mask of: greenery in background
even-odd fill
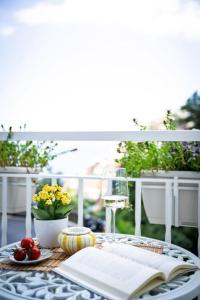
[[[43,186],[42,190],[33,196],[33,202],[35,203],[35,207],[32,207],[32,212],[35,218],[41,220],[49,220],[62,219],[67,217],[67,216],[71,211],[73,207],[71,203],[71,197],[69,193],[68,192],[64,192],[62,191],[62,187],[57,185],[57,184],[51,186],[47,184]]]
[[[128,142],[120,142],[117,151],[122,155],[121,158],[116,160],[121,166],[126,168],[127,175],[133,177],[138,177],[145,171],[174,170],[196,171],[200,171],[200,143],[194,142],[187,143],[185,142],[163,142],[159,143],[153,142]],[[197,240],[198,232],[196,228],[182,227],[177,228],[173,227],[172,230],[172,239],[173,243],[177,244],[197,254]],[[124,233],[134,234],[135,230],[134,226],[135,222],[134,214],[129,211],[118,210],[117,213],[116,222],[119,232]],[[149,224],[143,206],[142,207],[142,234],[146,236],[164,240],[165,226],[163,225],[159,225]],[[163,122],[167,130],[176,130],[176,124],[170,111],[168,111]],[[130,183],[129,186],[131,203],[134,208],[135,187],[134,183]],[[139,126],[140,130],[146,130],[146,127],[138,125],[137,121],[134,119],[134,123]]]
[[[58,154],[53,153],[58,143],[50,142],[43,142],[23,141],[13,141],[12,138],[13,134],[12,127],[9,127],[8,135],[6,141],[0,141],[0,167],[24,167],[29,168],[40,169],[48,165],[49,161],[53,160]],[[3,125],[1,125],[2,129],[5,131]],[[23,131],[26,127],[24,124]],[[22,127],[19,128],[22,130]]]
[[[136,142],[126,141],[120,143],[117,150],[122,156],[120,159],[116,160],[121,166],[126,168],[126,171],[129,176],[136,177],[140,176],[144,172],[148,170],[150,171],[167,170],[165,171],[171,170],[200,171],[200,142],[159,142],[161,143],[153,142]],[[167,130],[176,130],[176,124],[172,115],[170,111],[168,111],[165,118],[163,122],[164,125]],[[146,127],[139,125],[134,118],[134,123],[139,126],[140,130],[145,130]]]
[[[50,161],[61,155],[71,152],[77,151],[76,148],[68,150],[63,151],[59,153],[55,153],[55,150],[58,144],[51,141],[50,142],[40,141],[42,142],[24,141],[13,141],[12,138],[13,134],[12,127],[9,127],[7,138],[5,141],[0,141],[0,167],[24,167],[28,168],[32,168],[36,170],[40,170],[48,165]],[[20,125],[20,131],[27,129],[25,124],[22,129]],[[1,127],[4,132],[6,131],[3,125]]]
[[[187,115],[184,117],[178,117],[177,120],[180,125],[184,125],[185,128],[191,129],[196,128],[196,129],[200,129],[200,96],[197,91],[187,100],[185,105],[181,107],[181,111],[186,112]]]

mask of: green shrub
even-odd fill
[[[117,151],[121,154],[121,158],[116,160],[121,166],[126,168],[126,171],[129,176],[136,177],[140,176],[143,172],[148,170],[152,171],[165,170],[165,171],[172,170],[200,171],[200,142],[142,142],[122,141],[124,142],[119,143]],[[170,111],[168,111],[165,118],[163,122],[164,125],[167,130],[176,130],[176,125],[173,117]],[[139,126],[140,130],[145,130],[146,127],[138,125],[137,121],[134,119],[134,123]]]
[[[119,143],[117,151],[121,154],[121,158],[116,160],[120,165],[122,167],[126,168],[127,175],[131,177],[139,177],[145,171],[174,170],[196,171],[200,171],[200,142],[138,142],[124,141]],[[172,230],[172,240],[174,244],[177,244],[197,254],[197,234],[198,230],[196,228],[182,227],[177,228],[173,227]],[[142,233],[144,236],[153,237],[164,241],[165,225],[157,225],[149,224],[142,204]],[[117,228],[122,233],[134,233],[135,218],[133,212],[127,211],[120,211],[119,209],[117,216]],[[166,130],[176,130],[176,125],[174,119],[170,111],[168,111],[163,122]],[[130,196],[130,201],[133,207],[135,207],[135,184],[129,184]],[[140,130],[146,130],[146,127],[138,125],[137,121],[134,119],[134,123],[139,126]]]
[[[8,135],[6,140],[0,142],[0,167],[24,167],[29,168],[40,169],[48,165],[49,161],[53,160],[57,155],[54,151],[58,143],[51,142],[47,142],[41,141],[43,142],[23,141],[13,141],[12,138],[13,134],[12,127],[9,127]],[[2,124],[1,126],[3,130],[5,130]],[[24,128],[25,130],[25,125]]]

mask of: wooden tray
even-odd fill
[[[53,254],[50,258],[35,265],[18,265],[14,263],[7,259],[4,259],[6,260],[0,262],[0,269],[14,270],[21,271],[37,271],[48,272],[59,265],[62,261],[66,260],[68,257],[61,248],[55,248],[52,250]],[[132,246],[135,246],[151,251],[161,254],[162,254],[163,250],[163,246],[159,246],[140,244],[135,244]],[[97,244],[96,247],[100,249],[102,248],[101,244]]]

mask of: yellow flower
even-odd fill
[[[65,192],[64,195],[67,199],[67,204],[70,204],[71,202],[71,197],[69,193],[67,192]]]
[[[49,199],[53,199],[55,197],[53,193],[49,193]]]
[[[48,205],[52,205],[52,201],[50,199],[46,201],[45,204]]]
[[[71,197],[69,193],[67,192],[62,193],[71,200]]]
[[[39,196],[41,200],[48,200],[49,199],[49,195],[48,192],[42,190],[42,191],[39,192]]]
[[[57,191],[57,187],[58,186],[54,185],[50,187],[50,190],[53,194],[54,193]]]
[[[32,198],[33,202],[37,202],[37,194],[34,194]]]
[[[62,191],[62,187],[57,185],[55,185],[55,186],[57,190],[57,191],[61,192]]]
[[[59,191],[57,192],[56,193],[56,198],[57,200],[61,200],[61,199],[63,195],[64,194],[60,191]]]
[[[62,199],[62,202],[66,204],[69,203],[70,195],[67,193],[62,193],[62,187],[57,185],[57,184],[51,186],[47,184],[45,184],[40,192],[32,197],[34,203],[35,202],[45,201],[45,204],[50,205],[52,205],[55,199],[60,200]],[[67,199],[65,198],[66,196],[67,198]],[[63,196],[63,200],[62,198]]]
[[[71,200],[71,199],[64,195],[63,195],[61,199],[63,205],[66,205],[70,204]]]
[[[47,184],[43,186],[42,191],[47,192],[49,192],[51,187]]]

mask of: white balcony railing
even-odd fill
[[[200,180],[192,180],[190,179],[186,180],[174,178],[166,179],[168,178],[154,178],[156,179],[148,178],[126,178],[126,179],[118,177],[89,176],[73,176],[62,174],[63,175],[54,174],[15,174],[1,173],[0,177],[2,177],[2,238],[1,242],[4,246],[7,242],[7,192],[8,178],[13,176],[17,178],[26,178],[26,235],[29,236],[31,235],[31,207],[32,195],[31,191],[32,187],[32,183],[31,179],[38,179],[40,180],[45,178],[51,179],[53,183],[58,179],[78,179],[78,225],[81,226],[83,225],[83,218],[84,214],[83,210],[84,194],[84,180],[103,180],[108,182],[108,187],[111,186],[113,180],[126,180],[130,182],[135,182],[136,186],[135,191],[135,235],[141,235],[141,199],[142,187],[143,183],[160,183],[164,184],[165,190],[165,223],[166,227],[165,240],[170,243],[171,239],[171,233],[173,206],[173,201],[175,201],[175,205],[180,205],[177,197],[178,193],[177,191],[179,184],[196,184],[198,188],[198,198],[200,202]],[[106,214],[106,232],[110,232],[110,225],[111,213],[110,209],[107,209]],[[175,223],[178,227],[178,216],[175,216]],[[177,207],[176,212],[180,209]]]
[[[139,142],[148,141],[200,141],[200,130],[154,130],[148,130],[144,131],[84,131],[76,132],[78,131],[70,132],[15,132],[13,135],[12,140],[24,140],[47,141],[51,140],[58,141],[141,141]],[[0,140],[6,140],[8,132],[0,132]]]
[[[122,132],[18,132],[14,133],[12,139],[15,140],[33,140],[37,141],[44,140],[68,141],[73,140],[80,141],[118,141],[122,140],[143,141],[200,141],[200,130],[190,130],[181,131],[144,131]],[[166,227],[165,240],[171,242],[172,210],[172,204],[174,200],[178,206],[177,195],[177,178],[172,179],[172,178],[167,179],[159,178],[154,179],[150,178],[128,178],[128,181],[133,181],[136,183],[135,196],[135,235],[141,235],[141,198],[142,184],[145,182],[162,182],[165,186],[165,225]],[[15,174],[14,177],[22,177],[26,178],[26,235],[31,236],[31,200],[32,196],[31,192],[32,178],[36,178],[40,179],[45,178],[50,178],[54,181],[59,178],[73,178],[78,180],[78,225],[83,226],[83,218],[84,184],[84,180],[107,180],[110,187],[112,180],[116,180],[116,177],[86,176],[79,176],[43,174]],[[13,176],[13,174],[1,173],[0,177],[2,177],[2,231],[1,246],[5,245],[7,242],[7,194],[8,178]],[[197,184],[198,190],[198,227],[200,232],[200,180],[184,180],[178,179],[178,183],[193,183]],[[109,226],[111,217],[111,213],[110,209],[106,209],[106,231],[109,232],[110,228]],[[6,140],[8,134],[4,132],[0,134],[0,140]],[[199,254],[200,252],[200,239],[198,244]],[[124,180],[124,178],[117,177],[117,180]]]

